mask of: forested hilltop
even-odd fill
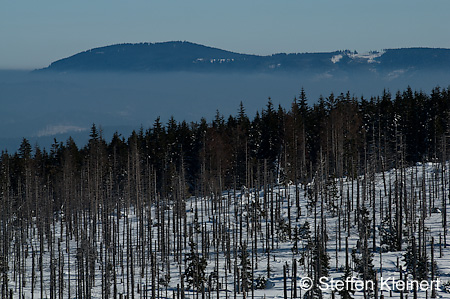
[[[305,71],[309,73],[336,72],[346,72],[350,73],[363,72],[386,74],[392,72],[409,73],[417,71],[431,70],[436,71],[447,71],[450,63],[450,49],[430,48],[416,48],[386,49],[381,52],[375,51],[362,54],[350,50],[328,52],[308,53],[281,53],[264,56],[237,53],[189,42],[172,41],[157,43],[117,44],[91,49],[51,63],[48,67],[37,71],[65,72],[116,72],[169,72],[180,71],[213,73],[218,72],[270,72],[294,72]]]
[[[0,163],[0,274],[3,298],[75,298],[116,298],[140,296],[146,298],[185,296],[189,291],[218,296],[241,296],[271,287],[285,296],[299,297],[296,276],[304,275],[316,280],[322,276],[335,275],[346,277],[357,274],[366,280],[375,278],[373,256],[388,251],[386,259],[398,262],[395,269],[385,268],[394,276],[433,279],[438,274],[435,259],[446,256],[448,190],[450,180],[446,171],[450,131],[450,89],[436,88],[429,94],[408,89],[393,95],[388,92],[370,99],[356,98],[349,93],[320,98],[315,105],[307,105],[307,96],[303,88],[288,110],[274,106],[270,98],[264,110],[249,118],[242,103],[235,115],[225,117],[218,112],[214,120],[189,123],[170,119],[166,125],[157,118],[152,128],[143,128],[127,137],[116,133],[110,141],[104,140],[100,128],[92,125],[89,143],[80,147],[71,139],[55,143],[48,151],[31,145],[25,138],[17,153],[2,152]],[[442,218],[431,217],[437,208]],[[434,245],[442,251],[434,257]],[[350,298],[354,295],[340,293],[341,298]],[[427,167],[418,170],[417,165],[434,165]]]

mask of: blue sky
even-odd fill
[[[185,40],[242,53],[265,55],[282,52],[318,52],[349,49],[361,52],[388,48],[411,47],[433,47],[450,48],[450,19],[447,15],[450,10],[450,0],[419,1],[415,0],[380,0],[376,1],[354,0],[232,0],[225,1],[207,0],[89,0],[0,0],[0,69],[30,69],[44,67],[54,61],[94,47],[127,42],[156,42],[174,40]]]

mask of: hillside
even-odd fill
[[[196,123],[178,122],[173,118],[165,125],[157,118],[151,128],[134,131],[127,139],[116,133],[108,143],[94,124],[91,128],[89,142],[80,148],[70,137],[65,143],[54,143],[49,151],[34,147],[24,138],[18,153],[3,152],[0,159],[0,277],[2,297],[17,298],[214,298],[367,298],[371,295],[398,298],[450,298],[450,250],[448,238],[449,186],[449,89],[436,89],[429,95],[408,89],[392,98],[389,92],[369,100],[352,98],[349,94],[329,97],[309,107],[303,89],[288,111],[275,109],[270,99],[264,109],[250,120],[242,104],[236,116],[224,117],[218,113],[212,123],[203,119]],[[351,284],[337,293],[337,285],[325,285],[332,280],[341,282],[350,280],[373,284],[363,287]],[[314,295],[306,292],[314,281]]]
[[[442,230],[443,212],[450,208],[448,203],[443,207],[438,199],[450,195],[441,183],[450,180],[445,165],[429,163],[424,165],[377,174],[369,181],[362,177],[356,179],[340,178],[321,189],[335,186],[336,193],[320,193],[318,202],[312,201],[308,193],[315,185],[268,185],[261,188],[233,190],[205,197],[180,198],[175,201],[166,199],[145,201],[142,197],[132,204],[128,201],[115,207],[100,206],[95,217],[86,219],[83,213],[71,215],[63,212],[54,215],[54,221],[43,231],[41,219],[35,217],[28,225],[28,233],[17,231],[13,236],[8,275],[10,281],[7,285],[14,297],[29,298],[51,298],[59,293],[65,298],[116,298],[123,295],[129,298],[195,298],[205,292],[209,298],[287,298],[305,298],[313,271],[319,271],[316,262],[322,263],[322,276],[328,278],[322,286],[324,298],[342,298],[331,286],[333,281],[345,281],[347,276],[362,282],[363,257],[365,248],[361,241],[361,227],[368,224],[366,228],[372,235],[366,240],[369,252],[368,270],[375,272],[366,279],[390,282],[371,293],[393,298],[412,297],[413,291],[398,291],[396,280],[413,281],[411,259],[407,258],[415,237],[419,251],[427,263],[436,263],[433,272],[425,270],[429,281],[440,279],[435,291],[440,298],[450,298],[445,287],[450,280],[450,248],[444,242],[446,237]],[[412,218],[404,218],[404,226],[414,219],[417,230],[401,242],[401,249],[392,249],[396,244],[386,243],[394,226],[385,220],[399,212],[389,206],[396,184],[395,177],[407,177],[404,189],[406,197],[417,195],[430,198],[431,206],[423,210],[419,201],[410,206]],[[364,298],[364,292],[357,288],[351,298]],[[318,247],[318,239],[326,231],[323,247]],[[418,298],[426,298],[426,291],[418,290]],[[416,269],[423,269],[422,260],[418,259]],[[202,267],[196,275],[191,272],[193,267]],[[364,184],[370,185],[370,191],[359,187]],[[326,250],[318,257],[316,250]],[[188,282],[197,276],[198,282]],[[368,208],[367,215],[360,212]],[[246,257],[243,264],[243,251]]]
[[[391,49],[380,52],[373,52],[364,54],[348,51],[340,51],[320,53],[275,54],[267,56],[241,54],[187,42],[164,42],[162,43],[119,44],[88,50],[54,62],[48,67],[42,70],[61,72],[100,71],[143,72],[160,72],[183,71],[206,72],[273,72],[278,71],[351,72],[363,71],[368,72],[390,72],[396,70],[404,71],[425,70],[450,70],[450,50],[446,49],[419,48]]]

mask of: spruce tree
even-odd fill
[[[202,286],[206,280],[205,272],[207,264],[206,258],[200,255],[197,248],[197,244],[191,239],[189,243],[190,248],[190,252],[186,258],[187,266],[185,272],[185,277],[189,287],[193,288],[198,291],[200,291]]]

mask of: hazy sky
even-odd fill
[[[156,42],[174,40],[184,40],[243,53],[264,55],[281,52],[313,52],[349,49],[361,52],[387,48],[410,47],[435,47],[450,48],[450,17],[450,0],[380,0],[376,1],[356,0],[238,0],[217,1],[213,0],[75,0],[0,0],[0,69],[28,69],[44,67],[57,60],[91,48],[118,43],[133,42]]]

